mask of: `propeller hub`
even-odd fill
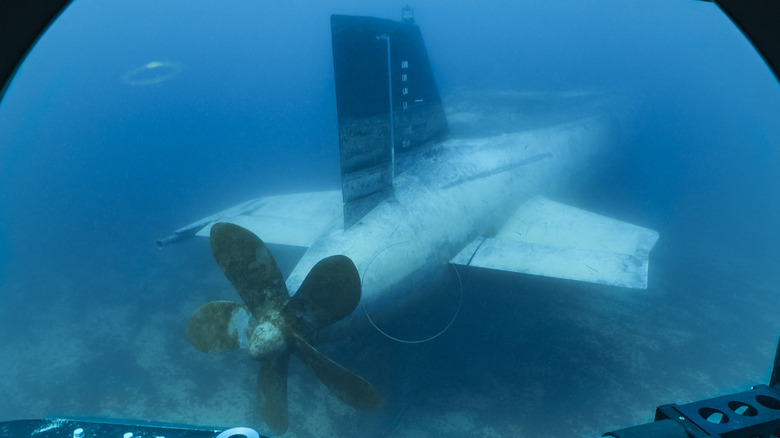
[[[286,351],[288,345],[284,335],[277,325],[272,321],[266,321],[257,325],[252,334],[249,340],[248,349],[249,354],[254,360],[262,361],[279,355]]]

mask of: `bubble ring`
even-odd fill
[[[173,62],[153,61],[124,73],[121,80],[128,85],[137,86],[144,86],[156,84],[169,80],[178,75],[182,69],[181,65]]]

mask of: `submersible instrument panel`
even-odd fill
[[[734,438],[780,438],[780,343],[778,343],[770,379],[768,385],[757,385],[746,391],[680,405],[676,404],[667,404],[656,407],[654,422],[606,433],[604,437],[625,438],[700,438],[711,437]]]

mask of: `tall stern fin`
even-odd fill
[[[446,138],[449,129],[420,29],[415,24],[371,17],[331,15],[331,26],[338,119],[345,229],[351,226],[392,193],[395,159],[397,155]]]

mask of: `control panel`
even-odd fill
[[[0,422],[0,438],[21,438],[25,437],[46,438],[268,438],[247,427],[219,428],[210,428],[161,423],[103,421],[95,419],[84,420],[78,419],[50,418],[48,419],[20,420],[4,422]]]

